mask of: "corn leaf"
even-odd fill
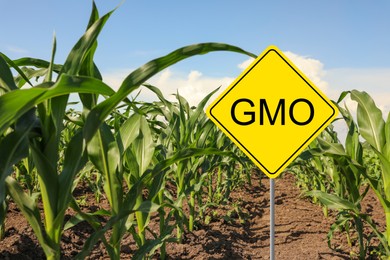
[[[390,160],[390,114],[389,112],[385,125],[385,134],[386,142],[383,151],[384,156],[389,160]]]
[[[330,209],[341,210],[351,210],[355,212],[359,213],[359,211],[357,207],[351,202],[347,200],[343,199],[338,196],[333,194],[329,194],[325,192],[317,190],[314,190],[304,193],[308,196],[315,197],[319,199],[322,204],[326,206]]]
[[[204,108],[207,103],[211,97],[213,95],[217,92],[219,88],[216,89],[207,95],[201,100],[197,106],[196,110],[194,112],[191,116],[189,120],[189,129],[193,129],[196,125],[196,122],[199,121],[199,117],[203,114],[205,114],[204,112]],[[198,131],[201,132],[203,131]]]
[[[85,144],[82,137],[82,132],[80,131],[72,138],[68,145],[65,155],[63,169],[59,177],[59,183],[61,184],[59,188],[59,194],[61,194],[58,204],[58,210],[65,210],[72,198],[71,191],[76,174],[83,168],[87,161],[87,157],[85,151]]]
[[[101,222],[96,216],[103,216],[110,217],[111,215],[112,214],[108,211],[103,209],[98,210],[94,212],[88,213],[82,211],[77,203],[74,198],[72,198],[70,204],[71,207],[77,214],[68,221],[64,226],[64,230],[71,228],[79,223],[83,221],[87,221],[92,227],[95,231],[102,227]]]
[[[136,113],[132,115],[122,124],[116,137],[122,155],[128,148],[139,134],[140,128],[140,123],[142,116]]]
[[[11,66],[16,69],[17,68],[25,66],[30,66],[38,68],[44,68],[46,69],[50,67],[50,62],[41,59],[29,57],[24,57],[19,59],[13,60],[13,64],[16,66]],[[62,68],[62,65],[58,64],[53,64],[53,70],[54,72],[59,73]],[[28,81],[27,77],[26,80]],[[19,70],[18,73],[20,73]]]
[[[11,70],[9,68],[7,63],[4,58],[3,54],[0,53],[0,96],[3,91],[3,93],[12,91],[18,89],[14,81]]]
[[[146,254],[147,255],[153,255],[154,251],[162,246],[164,243],[169,242],[176,242],[176,239],[172,238],[171,234],[175,226],[171,226],[167,231],[158,238],[157,239],[149,240],[140,248],[137,251],[132,258],[134,260],[140,260],[145,259]]]
[[[317,138],[318,142],[318,143],[322,149],[322,151],[329,154],[342,156],[346,156],[346,154],[343,146],[339,143],[333,143],[320,137]]]
[[[46,100],[63,95],[66,95],[74,92],[83,93],[94,93],[108,96],[113,94],[114,92],[111,88],[99,80],[87,77],[77,76],[73,76],[62,74],[58,81],[53,86],[49,83],[43,83],[39,85],[41,87],[30,88],[32,89],[15,90],[0,96],[0,114],[2,115],[0,118],[0,135],[3,134],[6,129],[22,115],[35,106]]]
[[[355,122],[352,115],[348,109],[349,108],[343,108],[339,107],[339,110],[342,115],[348,126],[348,133],[346,137],[345,144],[345,148],[348,155],[353,159],[359,162],[360,163],[362,163],[362,155],[363,151],[359,138],[359,134],[358,127]]]
[[[49,66],[47,70],[47,74],[45,78],[45,82],[49,82],[52,81],[53,72],[54,66],[54,61],[56,50],[57,45],[55,33],[53,36],[53,40],[52,53],[50,62]]]
[[[5,197],[5,180],[7,176],[11,173],[13,169],[13,165],[20,161],[23,158],[28,156],[28,137],[30,130],[34,125],[36,117],[35,116],[35,110],[30,110],[18,120],[14,131],[3,138],[0,143],[0,203],[4,201]]]
[[[350,91],[343,91],[340,95],[336,103],[339,104],[349,93],[350,95]]]
[[[385,133],[384,129],[385,123],[383,119],[381,110],[376,106],[372,98],[365,92],[361,92],[356,90],[351,90],[351,98],[358,103],[357,114],[357,119],[360,132],[363,138],[372,146],[380,152],[382,152],[385,141]]]
[[[93,248],[94,245],[101,239],[102,239],[106,232],[110,229],[117,223],[122,220],[128,217],[130,214],[138,212],[148,213],[149,214],[157,211],[161,206],[149,201],[144,201],[135,209],[123,209],[116,215],[111,217],[104,227],[100,229],[94,233],[87,239],[81,252],[77,255],[76,255],[75,259],[85,259]]]
[[[158,58],[147,63],[129,74],[122,83],[118,91],[112,96],[95,107],[89,114],[86,121],[84,136],[88,143],[94,134],[105,119],[115,107],[133,91],[143,84],[147,80],[164,69],[180,61],[193,56],[215,51],[231,51],[248,55],[255,58],[257,56],[234,46],[220,43],[203,43],[201,44],[196,44],[180,48],[165,56]]]
[[[162,103],[163,101],[164,106],[170,109],[172,107],[172,103],[167,100],[163,95],[160,89],[152,85],[148,84],[143,84],[143,86],[144,86],[150,90],[155,93],[160,100]]]
[[[185,148],[178,151],[171,157],[165,160],[159,162],[150,170],[145,173],[141,178],[142,182],[146,183],[156,178],[161,178],[158,180],[162,180],[161,175],[166,175],[166,169],[172,165],[192,157],[196,157],[208,155],[214,155],[229,156],[235,158],[237,158],[235,154],[231,152],[222,151],[218,149],[214,148]],[[149,198],[154,198],[160,190],[157,186],[150,190]],[[161,185],[162,181],[159,182],[154,185]]]
[[[101,80],[102,77],[97,67],[94,62],[94,55],[97,48],[97,39],[92,44],[83,58],[79,73],[80,75],[89,76]],[[80,94],[79,95],[84,107],[84,113],[88,112],[96,105],[98,98],[96,94]],[[99,19],[99,14],[94,1],[93,0],[93,5],[92,10],[87,28],[87,32]]]
[[[108,125],[104,123],[91,141],[87,146],[88,155],[91,161],[96,167],[103,175],[105,179],[105,185],[104,187],[106,194],[115,214],[117,213],[121,206],[122,200],[121,196],[122,192],[122,181],[121,177],[118,173],[118,168],[121,162],[121,159],[118,146],[112,133]]]
[[[67,58],[62,68],[60,73],[66,73],[72,75],[78,75],[84,60],[90,51],[92,46],[96,43],[96,40],[104,25],[111,15],[114,10],[106,14],[99,19],[92,23],[95,19],[98,14],[97,13],[96,5],[93,2],[93,9],[87,31],[85,33],[79,40],[72,49]]]
[[[4,54],[0,52],[0,56],[8,63],[8,66],[12,67],[14,69],[18,72],[20,77],[24,80],[24,82],[23,84],[27,82],[30,86],[32,86],[31,82],[30,82],[28,77],[26,76],[22,70],[15,62],[10,59]],[[17,86],[19,87],[23,86],[21,85]],[[1,69],[0,71],[2,71]]]
[[[139,167],[139,171],[138,176],[141,176],[146,170],[150,165],[155,149],[155,143],[153,139],[152,133],[149,127],[148,123],[144,117],[141,117],[140,124],[140,131],[138,137],[134,140],[133,144],[135,156]]]
[[[382,178],[383,182],[384,198],[382,196],[378,196],[386,212],[390,212],[390,163],[389,159],[384,156],[383,154],[376,150],[375,150],[381,162],[382,166]],[[377,192],[376,190],[373,191]],[[379,191],[378,194],[380,194]]]
[[[197,147],[200,148],[204,147],[207,145],[207,141],[210,136],[210,135],[215,129],[215,124],[210,120],[208,120],[206,124],[202,127],[202,131],[199,132],[201,132],[199,137],[197,140]]]

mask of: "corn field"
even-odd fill
[[[99,34],[113,12],[100,16],[94,3],[86,31],[74,46],[63,65],[55,63],[56,41],[54,37],[51,60],[47,61],[29,57],[13,60],[0,52],[0,240],[5,234],[5,223],[9,202],[15,203],[31,226],[48,260],[61,258],[61,237],[64,231],[82,222],[87,222],[94,230],[76,257],[84,260],[99,241],[103,243],[111,259],[120,259],[121,241],[126,234],[132,236],[138,249],[132,259],[147,259],[159,252],[160,259],[166,259],[166,243],[181,243],[184,233],[193,231],[199,222],[208,222],[207,207],[229,202],[230,193],[244,182],[251,183],[251,175],[258,174],[252,163],[205,115],[204,107],[215,91],[206,96],[195,108],[177,92],[175,102],[168,101],[158,87],[146,83],[150,78],[170,66],[185,59],[217,51],[235,52],[252,57],[257,56],[236,46],[219,43],[205,43],[186,46],[149,62],[128,74],[117,91],[105,84],[94,59]],[[296,178],[305,195],[321,205],[326,218],[329,210],[337,213],[336,221],[330,228],[328,238],[330,247],[333,233],[340,230],[351,239],[350,232],[356,232],[359,251],[355,255],[362,260],[367,257],[371,236],[380,241],[375,252],[379,256],[390,257],[390,118],[385,119],[368,93],[353,90],[341,94],[337,103],[349,130],[345,141],[340,142],[332,126],[322,133],[288,169]],[[362,213],[360,203],[369,190],[373,190],[380,202],[386,218],[386,231],[381,233],[369,215]],[[109,209],[92,212],[83,211],[74,193],[81,182],[87,182],[98,203],[103,196],[108,201]],[[128,98],[142,86],[152,91],[158,101],[146,102]],[[348,94],[359,106],[354,116],[341,102]],[[149,229],[150,219],[156,216],[159,222],[159,231]],[[70,98],[71,94],[77,94],[79,109],[70,108],[75,104]],[[70,208],[76,213],[70,220],[65,219],[66,211]],[[363,232],[364,225],[370,228],[370,235]]]

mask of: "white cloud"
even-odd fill
[[[132,71],[132,69],[115,69],[117,70],[112,70],[104,72],[102,72],[103,76],[103,82],[105,83],[115,90],[118,90],[120,86],[123,81]]]
[[[206,76],[202,74],[202,72],[194,70],[188,73],[184,74],[177,72],[175,72],[170,69],[167,69],[155,77],[150,80],[149,83],[158,87],[169,100],[176,100],[172,94],[178,93],[185,98],[192,105],[196,105],[208,94],[219,87],[221,87],[218,93],[219,93],[229,85],[234,79],[230,77],[221,77],[221,78]],[[154,97],[150,93],[145,96],[146,90],[142,97],[149,99]]]
[[[328,70],[325,76],[325,80],[336,86],[339,89],[347,90],[345,89],[357,89],[378,91],[382,90],[384,91],[388,91],[390,86],[390,68],[337,68]]]
[[[205,76],[202,72],[194,70],[187,73],[178,72],[170,69],[167,68],[146,82],[159,88],[167,99],[173,101],[175,100],[174,94],[178,93],[185,98],[186,98],[190,105],[196,105],[208,94],[219,87],[221,87],[219,91],[214,96],[214,98],[235,79],[231,77],[215,77]],[[117,90],[126,76],[131,72],[131,70],[123,69],[113,71],[103,72],[103,78],[104,82],[114,89]],[[156,95],[147,89],[141,87],[142,91],[137,100],[148,101],[153,101],[157,100]],[[135,96],[138,91],[130,94],[130,95]]]
[[[239,64],[238,65],[237,67],[242,70],[247,69],[245,68],[249,67],[250,64],[251,66],[252,61],[253,63],[254,58],[248,58],[248,59]]]
[[[15,46],[12,46],[10,45],[6,47],[7,51],[18,54],[24,54],[28,53],[28,50]]]
[[[289,51],[283,53],[293,62],[296,67],[303,72],[305,76],[309,78],[318,88],[331,98],[334,93],[330,90],[327,82],[322,79],[326,73],[323,63],[318,60],[309,57],[301,56]]]
[[[339,68],[328,70],[324,78],[333,89],[340,93],[344,91],[356,89],[358,90],[367,92],[374,100],[376,104],[384,113],[385,118],[390,110],[390,68]],[[354,101],[351,100],[346,102],[347,106],[351,107],[351,111],[356,112],[356,105]]]

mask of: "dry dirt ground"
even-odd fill
[[[232,202],[241,209],[238,213],[233,210],[232,206],[222,206],[214,212],[215,218],[207,225],[201,225],[194,232],[185,234],[183,244],[167,244],[168,259],[269,259],[269,179],[261,179],[261,186],[258,185],[259,181],[255,179],[253,187],[247,185],[241,189],[232,193]],[[334,218],[333,214],[325,218],[320,207],[300,197],[300,192],[294,183],[294,177],[288,173],[275,180],[275,228],[276,232],[275,243],[275,259],[350,259],[350,249],[347,245],[343,235],[336,236],[334,243],[338,248],[337,252],[328,248],[326,237]],[[31,229],[15,206],[11,203],[6,222],[6,238],[0,242],[0,259],[44,259],[43,253]],[[82,223],[69,230],[65,231],[62,242],[63,259],[72,259],[81,249],[85,240],[92,231],[88,224]],[[372,215],[376,222],[383,226],[383,216],[376,199],[369,193],[364,206],[365,210]],[[135,249],[133,239],[129,236],[123,240],[121,259],[131,259]],[[89,259],[108,259],[104,247],[101,243],[92,252]],[[228,211],[233,213],[228,216]],[[158,255],[154,257],[158,259]]]

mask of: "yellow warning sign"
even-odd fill
[[[336,106],[275,46],[270,46],[207,108],[207,116],[248,156],[269,178],[276,178],[310,143],[317,136],[328,126],[337,115],[338,111]]]

